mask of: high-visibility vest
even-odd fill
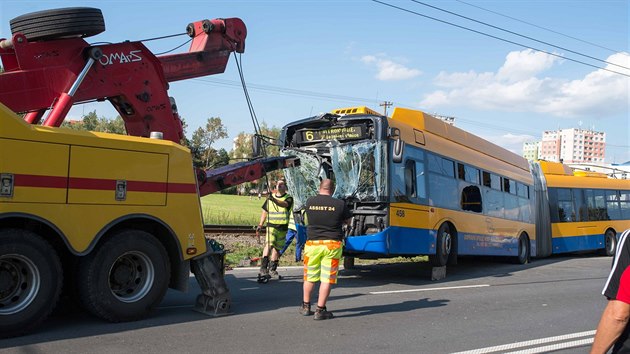
[[[289,214],[290,208],[281,207],[269,199],[267,202],[268,216],[268,223],[278,225],[287,225],[289,222]],[[286,193],[281,197],[271,196],[274,198],[281,201],[285,201],[290,196]]]
[[[297,229],[295,224],[294,215],[293,211],[291,210],[290,209],[289,214],[288,229],[296,231]]]

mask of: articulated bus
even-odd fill
[[[583,182],[595,178],[568,175],[561,167],[563,176],[557,175],[558,166],[543,162],[530,164],[526,159],[496,145],[420,111],[395,107],[391,117],[385,117],[366,107],[352,107],[294,122],[283,127],[280,140],[283,155],[298,155],[302,167],[285,171],[290,193],[294,198],[294,209],[302,208],[308,197],[316,195],[320,178],[332,178],[337,185],[333,196],[346,200],[353,212],[351,225],[346,231],[344,266],[351,267],[355,258],[380,258],[427,255],[434,266],[455,264],[458,256],[505,256],[521,264],[529,262],[530,257],[543,257],[556,253],[601,249],[608,254],[614,250],[615,234],[630,226],[630,219],[627,215],[629,181],[622,181],[614,186],[597,177],[600,182]],[[592,205],[593,212],[585,218],[578,216],[575,223],[561,221],[559,215],[569,213],[565,195],[567,189],[576,197],[578,188],[584,188],[582,200],[570,200],[575,206]],[[609,222],[590,220],[604,217],[601,209],[601,194],[612,211],[608,213]]]
[[[630,180],[615,179],[607,178],[606,174],[583,171],[574,171],[567,166],[559,163],[540,161],[538,165],[543,177],[542,183],[546,186],[547,193],[542,195],[542,204],[549,205],[549,220],[540,219],[538,223],[550,225],[551,239],[544,240],[548,243],[539,247],[542,254],[575,252],[593,250],[598,250],[601,254],[610,256],[614,254],[617,241],[616,235],[626,229],[630,228]]]

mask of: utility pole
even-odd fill
[[[379,106],[384,107],[384,116],[387,116],[387,108],[393,105],[393,102],[385,101],[383,103],[379,104]]]

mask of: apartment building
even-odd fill
[[[603,164],[605,160],[605,146],[606,136],[604,132],[599,132],[592,130],[575,128],[550,131],[544,131],[539,151],[539,159],[558,162],[562,161],[565,163],[592,163]]]

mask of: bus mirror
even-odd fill
[[[393,127],[389,127],[388,130],[388,136],[392,138],[399,138],[400,136],[400,130],[397,128]]]
[[[252,156],[253,158],[257,158],[262,156],[263,147],[262,144],[262,139],[256,134],[252,136]]]
[[[403,159],[403,157],[404,143],[400,137],[399,135],[395,140],[394,143],[392,155],[392,159],[394,163],[401,163]]]

